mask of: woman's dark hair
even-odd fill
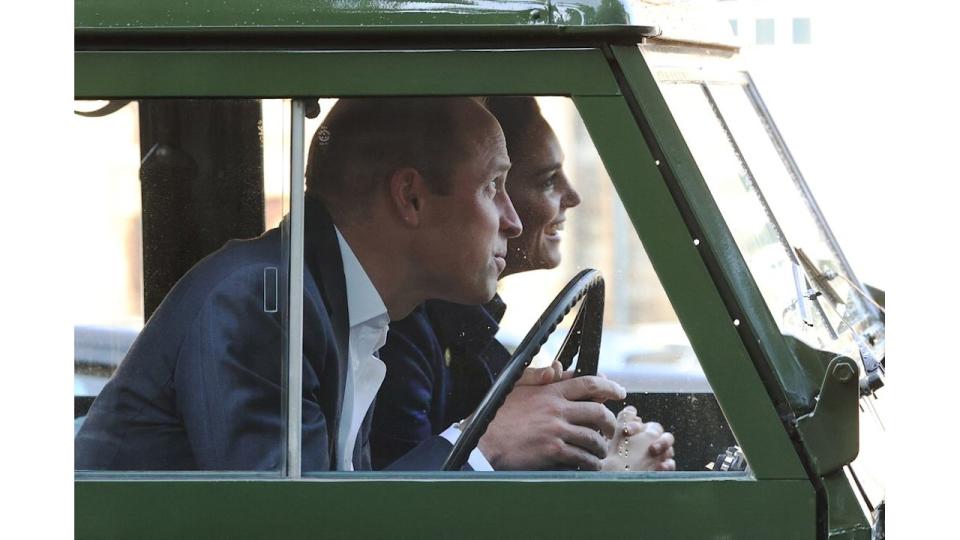
[[[504,133],[508,152],[512,159],[516,155],[520,145],[539,122],[544,122],[538,103],[534,97],[526,96],[508,96],[504,97],[485,97],[481,101],[487,109],[498,121]]]

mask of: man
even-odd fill
[[[369,441],[370,405],[383,378],[384,364],[374,355],[385,340],[388,319],[401,319],[429,297],[476,305],[489,300],[495,292],[497,275],[504,269],[507,239],[521,233],[520,223],[503,188],[509,163],[502,132],[491,114],[468,98],[342,99],[330,112],[312,144],[308,163],[305,226],[302,461],[304,471],[370,469]],[[281,313],[265,299],[275,285],[268,277],[281,263],[280,232],[275,229],[254,240],[232,241],[196,265],[176,285],[145,326],[117,372],[98,397],[76,439],[75,458],[77,469],[152,470],[275,470],[282,461]],[[397,467],[438,469],[456,432],[424,441]]]
[[[486,305],[463,305],[433,299],[404,319],[393,324],[380,356],[389,364],[373,420],[372,447],[374,468],[384,468],[454,421],[470,416],[511,356],[495,337],[506,307],[498,295]],[[655,422],[641,422],[632,406],[624,409],[616,419],[601,402],[624,399],[625,390],[614,382],[596,376],[573,379],[548,370],[525,374],[506,399],[477,445],[494,468],[503,470],[554,469],[611,470],[673,470],[673,436]],[[554,268],[560,264],[560,232],[567,211],[579,205],[580,197],[563,172],[563,154],[560,144],[533,97],[488,97],[485,104],[503,128],[512,165],[506,188],[523,224],[522,234],[509,240],[506,268],[501,276],[533,270]],[[484,465],[470,461],[475,469]]]

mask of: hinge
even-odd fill
[[[838,356],[829,363],[814,410],[797,420],[797,429],[811,459],[813,467],[819,476],[823,477],[852,462],[859,454],[859,370],[855,361],[845,356]]]

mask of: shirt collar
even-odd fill
[[[338,228],[334,226],[340,247],[346,286],[349,321],[350,327],[354,327],[375,319],[387,316],[387,310],[380,295],[354,253]]]

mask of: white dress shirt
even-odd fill
[[[345,280],[349,323],[347,371],[343,404],[337,438],[337,471],[353,471],[353,454],[362,423],[385,377],[386,366],[375,354],[386,342],[389,320],[387,310],[377,290],[339,230],[335,227],[340,248]],[[492,471],[492,468],[479,450],[474,448],[468,458],[468,462],[475,471]],[[440,435],[454,445],[462,432],[454,424]]]
[[[338,229],[337,230],[345,280],[349,322],[349,342],[345,391],[337,439],[337,471],[353,471],[353,453],[362,423],[384,379],[386,370],[384,363],[373,355],[385,344],[389,320],[386,308],[378,292]]]
[[[471,452],[468,458],[468,463],[474,471],[492,471],[494,470],[478,448],[474,448]],[[454,445],[461,434],[460,430],[455,423],[439,435]]]

